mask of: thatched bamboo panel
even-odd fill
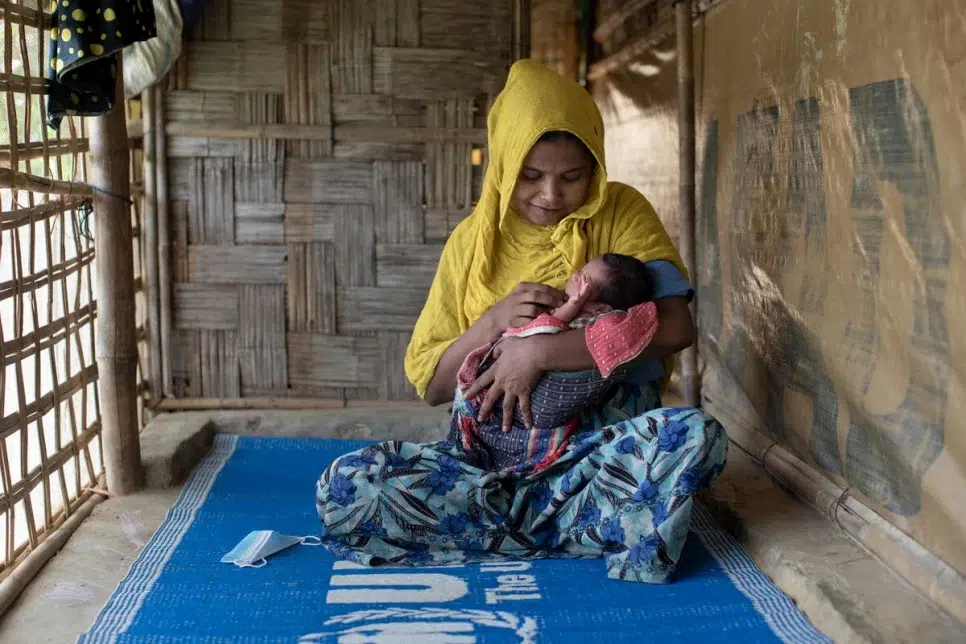
[[[335,241],[335,219],[342,214],[340,205],[336,204],[314,203],[286,203],[284,214],[284,236],[287,243],[297,242],[310,243],[316,241]]]
[[[188,250],[189,280],[198,282],[234,284],[284,284],[286,280],[286,252],[284,246],[246,246],[190,245]]]
[[[473,98],[482,93],[497,93],[505,76],[503,66],[497,67],[498,56],[491,60],[481,59],[478,53],[461,49],[447,48],[394,48],[374,47],[372,53],[373,91],[400,97],[433,100],[444,98]]]
[[[193,374],[195,379],[201,383],[201,396],[206,397],[238,397],[240,393],[238,335],[237,331],[217,330],[202,330],[197,332],[200,338],[199,361],[198,366],[200,370],[197,374]]]
[[[428,290],[432,282],[442,250],[442,244],[379,244],[376,249],[377,286],[387,288],[422,288]]]
[[[371,163],[356,163],[344,161],[288,159],[285,164],[284,187],[284,201],[289,202],[312,203],[318,202],[333,203],[371,203],[373,168]]]
[[[174,283],[173,304],[177,328],[189,329],[230,330],[239,328],[239,295],[237,287],[230,285],[224,285],[189,282]]]
[[[375,250],[376,230],[374,212],[370,205],[338,205],[335,218],[335,241],[336,281],[339,287],[375,286]]]
[[[447,236],[472,209],[481,187],[486,109],[503,83],[513,47],[512,0],[277,0],[212,0],[169,78],[164,115],[166,133],[174,329],[171,367],[175,396],[263,399],[321,397],[340,403],[352,399],[412,399],[414,394],[403,373],[403,356]]]
[[[242,41],[256,41],[260,40],[274,42],[285,40],[289,42],[307,40],[307,41],[328,40],[331,35],[331,2],[315,0],[287,0],[283,2],[270,2],[263,0],[234,0],[231,4],[229,31],[232,39]]]
[[[290,383],[296,388],[331,387],[360,387],[379,381],[382,358],[378,339],[370,337],[357,337],[294,332],[288,334],[288,346],[293,355],[299,355],[299,360],[292,363],[289,370]]]
[[[350,289],[339,289],[338,294],[338,327],[340,331],[352,332],[383,331],[411,331],[427,296],[425,289],[415,288],[393,288],[359,287]]]
[[[195,42],[186,44],[186,89],[213,91],[246,91],[283,93],[285,86],[285,76],[279,72],[286,65],[285,45],[279,43],[233,42]]]
[[[419,162],[404,162],[376,161],[373,165],[373,196],[375,204],[375,229],[376,237],[380,242],[418,244],[424,242],[424,219],[422,210],[423,198],[423,165]]]
[[[336,317],[335,252],[332,244],[324,243],[288,244],[288,312],[289,328],[294,331],[315,331],[327,334],[336,334]]]
[[[283,244],[285,240],[284,223],[285,203],[263,203],[235,202],[235,244]]]

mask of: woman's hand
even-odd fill
[[[531,339],[509,337],[502,340],[494,352],[495,360],[488,370],[479,376],[474,383],[464,395],[468,399],[472,399],[484,389],[489,388],[478,412],[478,420],[482,422],[489,418],[498,400],[503,396],[503,431],[509,431],[513,421],[514,413],[518,405],[525,425],[528,429],[532,429],[532,415],[530,405],[531,394],[543,372],[539,359],[539,351]]]
[[[494,339],[500,336],[507,328],[524,326],[535,318],[560,306],[566,301],[565,293],[544,284],[523,282],[516,286],[510,294],[487,311],[486,315],[492,327],[491,331]]]

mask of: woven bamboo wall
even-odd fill
[[[514,48],[512,0],[214,0],[171,75],[165,97],[170,215],[173,235],[172,376],[176,398],[307,397],[340,400],[407,400],[415,396],[403,373],[403,356],[447,235],[470,210],[481,188],[486,107],[502,86]]]

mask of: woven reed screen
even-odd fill
[[[86,197],[11,189],[10,174],[0,192],[0,353],[3,363],[0,372],[0,579],[8,574],[23,555],[38,545],[90,495],[89,488],[98,486],[102,468],[94,334],[96,261],[93,241],[96,225],[82,207]],[[17,180],[28,181],[29,176],[77,182],[79,193],[83,193],[88,147],[82,118],[67,118],[56,134],[45,125],[44,69],[50,19],[36,9],[36,2],[3,2],[0,6],[0,49],[5,57],[0,82],[0,168],[17,171]],[[132,177],[137,180],[141,164],[138,154],[132,154]],[[131,104],[132,122],[139,117],[137,104]],[[133,223],[137,239],[137,207]],[[134,261],[139,264],[139,246]]]
[[[486,107],[502,86],[513,49],[512,4],[509,0],[212,0],[171,75],[164,99],[172,246],[173,394],[181,398],[304,397],[340,400],[407,400],[415,396],[403,373],[403,355],[448,234],[470,210],[481,189]]]

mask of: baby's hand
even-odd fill
[[[592,291],[592,281],[583,273],[581,273],[576,276],[577,290],[575,297],[575,299],[582,302],[587,300],[590,296]]]

